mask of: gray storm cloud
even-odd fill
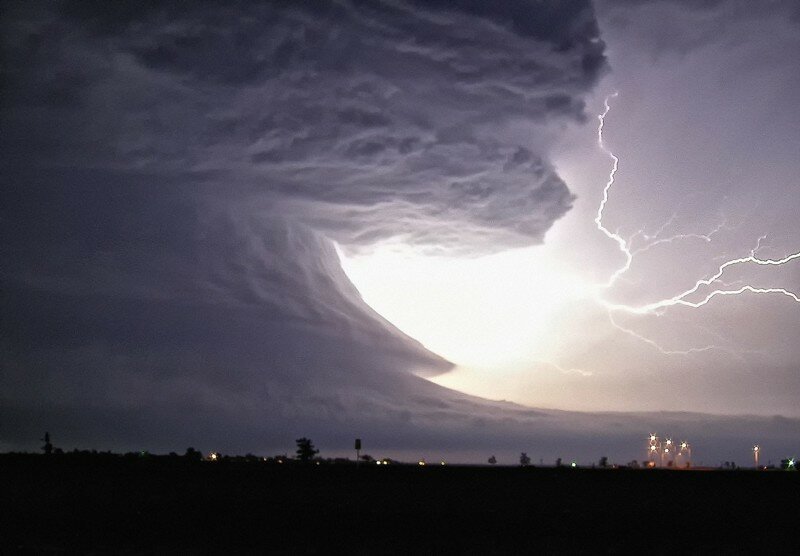
[[[540,242],[548,228],[571,207],[573,197],[547,160],[546,144],[531,152],[532,141],[508,129],[525,121],[530,136],[555,123],[583,118],[583,96],[604,68],[603,46],[588,3],[536,3],[490,9],[471,2],[411,5],[363,1],[354,5],[333,3],[298,6],[269,3],[225,7],[208,5],[117,12],[79,3],[64,3],[63,13],[43,15],[8,25],[14,111],[6,114],[11,150],[38,155],[46,165],[80,163],[155,172],[203,172],[213,184],[249,189],[273,210],[278,206],[352,249],[388,238],[460,252],[483,252]]]
[[[4,82],[2,151],[5,180],[2,208],[3,312],[2,437],[11,446],[60,425],[67,438],[164,446],[207,439],[234,449],[285,444],[298,434],[350,435],[354,429],[374,437],[400,435],[399,444],[473,428],[474,420],[497,425],[491,406],[434,385],[415,375],[444,372],[451,366],[394,328],[366,306],[341,269],[330,239],[355,250],[389,238],[452,252],[477,253],[541,241],[546,230],[571,207],[572,195],[547,160],[547,141],[521,138],[519,128],[528,136],[583,117],[583,98],[604,68],[603,48],[589,3],[536,2],[488,7],[480,3],[245,3],[237,5],[163,3],[148,9],[137,3],[106,5],[65,2],[49,5],[11,4],[3,19]]]

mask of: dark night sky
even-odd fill
[[[0,218],[0,449],[33,449],[46,429],[63,448],[182,450],[191,444],[205,451],[275,453],[290,450],[296,437],[311,436],[326,455],[346,452],[357,435],[374,456],[482,461],[492,453],[508,464],[523,450],[535,458],[642,459],[642,439],[653,429],[691,438],[708,463],[746,459],[754,441],[775,461],[800,447],[798,352],[790,331],[800,323],[800,307],[786,296],[727,296],[699,310],[671,309],[663,318],[617,315],[607,303],[638,305],[675,295],[732,258],[747,256],[764,234],[758,255],[777,259],[798,250],[800,112],[797,108],[800,13],[795,2],[680,1],[366,1],[280,2],[6,2],[2,15],[2,104]],[[606,139],[622,162],[607,214],[609,230],[637,240],[674,238],[643,250],[627,277],[600,299],[586,283],[604,280],[621,264],[620,254],[592,222],[611,163],[595,142],[604,97],[616,89]],[[731,281],[800,290],[800,263],[787,263],[768,275],[735,274]],[[708,342],[715,347],[702,353],[668,354]]]

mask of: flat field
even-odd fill
[[[0,510],[0,533],[3,549],[15,553],[258,553],[446,554],[457,553],[604,554],[749,554],[794,553],[800,540],[800,473],[779,471],[665,471],[651,470],[378,465],[283,465],[254,462],[193,462],[179,457],[51,456],[0,454],[0,486],[4,495]]]

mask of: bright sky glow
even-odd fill
[[[370,306],[408,335],[418,340],[430,350],[459,365],[483,367],[503,366],[539,359],[552,359],[555,344],[551,320],[566,303],[584,297],[589,289],[578,277],[561,268],[546,246],[514,250],[479,258],[465,259],[425,256],[403,246],[382,246],[370,255],[347,257],[340,252],[343,268]]]

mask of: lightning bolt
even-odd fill
[[[709,243],[712,241],[713,236],[723,230],[728,228],[727,223],[724,221],[708,233],[704,234],[695,233],[681,234],[677,234],[664,238],[659,237],[672,223],[677,215],[673,214],[669,220],[653,235],[644,234],[642,229],[629,240],[627,244],[632,245],[633,241],[638,237],[643,237],[648,243],[632,251],[631,256],[647,251],[656,246],[664,244],[669,244],[680,240],[695,239],[702,240]]]
[[[653,347],[665,355],[686,355],[724,348],[712,345],[681,350],[665,349],[655,341],[619,324],[614,318],[613,312],[623,312],[634,315],[662,315],[668,308],[679,306],[697,309],[706,305],[717,297],[732,296],[746,293],[761,294],[780,294],[800,304],[800,296],[791,290],[781,287],[757,287],[746,283],[735,288],[721,280],[726,271],[733,267],[746,265],[779,266],[800,258],[800,252],[792,253],[781,258],[771,259],[760,258],[756,254],[766,236],[762,236],[747,256],[727,260],[720,265],[715,273],[708,277],[698,279],[693,286],[671,297],[636,306],[610,302],[598,294],[597,299],[609,312],[609,319],[615,328]],[[615,92],[605,98],[603,112],[598,115],[597,142],[599,149],[611,159],[612,164],[594,222],[598,230],[615,243],[624,256],[624,263],[611,274],[607,282],[597,285],[599,291],[610,289],[624,273],[630,269],[635,255],[662,244],[689,239],[699,239],[710,242],[713,236],[726,227],[725,221],[707,234],[679,234],[664,238],[660,237],[674,221],[675,214],[651,236],[640,230],[626,241],[619,233],[610,231],[603,223],[603,213],[609,201],[610,192],[615,182],[620,160],[605,144],[603,135],[606,118],[611,109],[610,100],[617,97],[619,93]],[[632,242],[641,236],[647,243],[635,250],[631,248]],[[716,287],[704,295],[700,291],[708,287]]]
[[[716,349],[721,349],[729,351],[714,345],[710,345],[701,347],[695,347],[684,350],[667,349],[663,347],[655,341],[629,328],[622,326],[614,319],[612,310],[608,312],[609,319],[613,327],[620,331],[637,339],[649,345],[664,355],[688,355],[705,352]]]
[[[594,221],[598,229],[607,237],[617,243],[619,250],[625,255],[625,264],[614,272],[610,277],[608,281],[603,287],[608,288],[612,287],[618,278],[630,268],[633,258],[628,242],[616,232],[612,232],[603,225],[603,212],[609,200],[609,192],[614,184],[619,165],[619,158],[609,149],[605,145],[603,137],[603,133],[606,117],[610,111],[610,99],[618,96],[618,92],[615,92],[604,99],[604,110],[598,117],[599,122],[597,132],[597,140],[599,148],[613,161],[607,182],[603,190],[602,199],[598,207],[597,213]]]

